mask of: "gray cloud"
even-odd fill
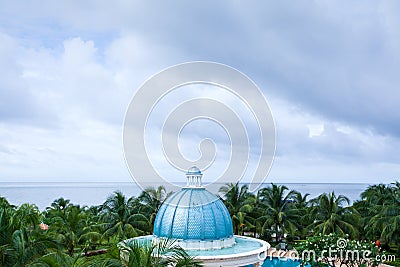
[[[400,3],[396,1],[333,2],[329,1],[231,2],[204,1],[200,2],[162,2],[155,4],[122,1],[111,4],[106,1],[88,1],[81,3],[48,1],[38,5],[33,1],[24,3],[4,2],[0,3],[0,55],[2,59],[0,63],[0,121],[8,123],[30,124],[45,130],[51,122],[61,129],[55,134],[62,136],[65,130],[88,131],[82,122],[109,124],[120,131],[125,109],[136,88],[149,76],[169,65],[192,60],[210,60],[225,63],[237,68],[254,79],[270,101],[277,122],[278,154],[277,172],[289,177],[282,169],[290,163],[302,165],[298,170],[309,173],[298,159],[302,157],[311,160],[320,159],[326,171],[336,164],[361,175],[361,167],[346,165],[345,162],[374,165],[383,162],[391,168],[390,175],[398,168],[399,129],[400,114],[397,110],[400,97],[398,92],[400,61],[400,20],[397,14]],[[309,124],[324,125],[324,131],[320,136],[309,137]],[[36,141],[32,138],[31,142],[25,141],[27,147]],[[346,127],[350,129],[347,133],[339,130]],[[379,167],[370,171],[377,175]],[[58,154],[66,149],[59,147]]]

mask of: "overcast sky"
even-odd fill
[[[194,60],[214,61],[229,65],[243,72],[257,84],[269,102],[276,124],[276,158],[266,182],[361,182],[374,183],[399,181],[400,167],[400,30],[400,1],[157,1],[17,1],[0,1],[0,182],[15,181],[33,182],[54,181],[123,181],[132,181],[124,161],[122,142],[122,128],[126,109],[137,88],[152,75],[171,65]],[[214,140],[222,152],[216,159],[222,162],[227,161],[226,144],[223,131],[215,130],[222,138]],[[158,168],[169,171],[155,148],[150,150]],[[185,149],[190,149],[189,144],[198,142],[197,137],[182,144]]]

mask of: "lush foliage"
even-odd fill
[[[326,194],[323,194],[310,202],[311,204],[310,212],[315,221],[310,226],[313,232],[325,234],[336,233],[342,235],[348,234],[353,238],[357,237],[359,222],[360,221],[358,212],[353,207],[349,206],[350,202],[348,198],[342,195],[336,196],[334,192]]]
[[[166,266],[171,263],[180,266],[201,266],[197,261],[186,254],[183,250],[168,244],[160,244],[156,247],[152,246],[139,246],[133,242],[117,249],[116,245],[122,241],[137,236],[152,233],[151,221],[167,194],[162,186],[156,189],[150,188],[143,192],[139,198],[132,197],[128,198],[120,192],[116,192],[112,195],[100,206],[84,207],[72,204],[69,200],[62,198],[55,200],[43,213],[34,205],[26,204],[16,207],[12,205],[4,198],[0,197],[0,266],[87,266]],[[119,257],[121,250],[132,256],[127,262]],[[153,255],[155,251],[169,252],[168,257],[164,258]],[[135,261],[144,260],[144,254],[149,260],[147,265]],[[161,258],[162,262],[158,263]]]
[[[181,247],[174,245],[174,241],[168,240],[161,240],[158,244],[153,244],[149,241],[131,241],[123,241],[117,245],[112,246],[108,251],[107,254],[102,255],[94,259],[91,263],[96,266],[129,267],[150,267],[157,266],[161,267],[165,266],[188,267],[195,267],[202,266],[201,262],[190,256]]]
[[[398,256],[400,256],[400,183],[397,182],[390,185],[375,185],[371,186],[361,194],[362,199],[354,204],[354,206],[362,216],[362,226],[361,226],[363,238],[373,239],[380,239],[387,247],[391,244],[397,246]]]
[[[389,185],[373,185],[367,188],[361,195],[361,200],[357,201],[352,205],[347,197],[342,195],[337,195],[333,192],[325,193],[307,201],[308,194],[302,195],[298,192],[289,189],[285,186],[272,184],[268,187],[261,189],[255,194],[249,193],[247,185],[231,184],[227,185],[219,190],[224,193],[223,199],[233,219],[235,229],[235,233],[251,235],[279,245],[282,240],[293,245],[295,240],[303,240],[308,237],[310,245],[313,238],[317,238],[316,242],[322,244],[319,239],[321,235],[335,237],[349,237],[353,240],[368,240],[372,243],[379,239],[383,249],[392,253],[397,253],[397,257],[400,258],[400,182]]]
[[[116,247],[121,241],[141,235],[152,234],[153,224],[157,212],[169,194],[163,187],[146,189],[137,197],[128,197],[120,192],[113,192],[102,205],[89,207],[76,205],[63,198],[57,199],[42,212],[34,204],[23,204],[18,207],[11,204],[4,198],[0,197],[0,266],[151,266],[151,264],[165,264],[157,261],[156,252],[169,249],[171,257],[162,258],[177,266],[197,266],[197,262],[181,250],[166,243],[163,248],[150,245],[127,244],[123,247]],[[308,194],[303,195],[282,185],[273,184],[252,194],[246,185],[234,184],[227,184],[220,189],[220,194],[232,217],[235,234],[250,235],[264,239],[276,245],[283,241],[290,244],[296,244],[300,251],[316,245],[321,250],[325,246],[335,244],[337,238],[349,236],[352,240],[370,240],[366,244],[380,240],[383,249],[400,257],[400,182],[389,185],[378,184],[368,187],[361,195],[361,199],[352,205],[346,197],[333,192],[324,194],[312,199],[308,199]],[[119,256],[121,251],[130,256],[126,262]],[[347,240],[351,246],[353,241]]]

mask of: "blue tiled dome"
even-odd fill
[[[233,237],[233,230],[231,218],[227,209],[223,203],[218,197],[201,187],[186,187],[175,193],[168,198],[160,208],[155,220],[154,227],[154,235],[157,237],[162,237],[186,240],[219,240]],[[196,170],[196,174],[201,174],[201,172]],[[188,174],[192,174],[189,169]]]

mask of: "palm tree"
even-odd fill
[[[308,233],[308,231],[307,227],[313,223],[313,219],[310,215],[310,209],[309,205],[310,205],[309,201],[307,199],[309,195],[308,193],[307,193],[303,195],[301,193],[297,193],[294,198],[295,206],[296,211],[299,216],[296,218],[298,219],[295,224],[297,225],[297,233],[300,239],[305,239]]]
[[[397,244],[398,254],[400,257],[400,201],[396,201],[398,202],[388,205],[384,206],[376,215],[372,217],[370,221],[367,225],[367,228],[371,228],[379,230],[381,233],[379,239],[388,244]]]
[[[3,208],[10,207],[14,207],[15,209],[15,206],[11,205],[5,197],[1,197],[0,195],[0,207]]]
[[[13,232],[17,229],[13,223],[13,219],[15,212],[15,207],[9,204],[5,198],[1,197],[0,200],[0,266],[7,266],[8,262],[10,262],[9,255],[8,251],[12,241],[12,236]]]
[[[286,233],[294,233],[296,228],[296,221],[298,221],[299,215],[294,204],[294,200],[299,192],[292,190],[286,193],[289,189],[283,185],[278,185],[271,183],[271,187],[264,188],[260,190],[260,195],[262,198],[262,204],[264,205],[265,211],[264,216],[260,217],[259,220],[263,221],[263,229],[267,231],[272,228],[275,234],[275,242],[278,243],[281,239],[282,236]]]
[[[268,241],[271,240],[264,234],[266,234],[263,230],[263,223],[258,219],[263,216],[265,211],[264,206],[262,202],[262,198],[260,194],[261,190],[258,190],[256,194],[252,196],[254,200],[252,204],[251,202],[252,207],[252,211],[247,214],[251,223],[253,226],[253,237],[259,238],[259,237]]]
[[[94,243],[99,242],[102,236],[96,228],[96,226],[91,220],[88,212],[86,212],[85,208],[75,205],[68,205],[65,209],[59,210],[47,210],[48,217],[50,226],[49,229],[57,238],[67,251],[70,256],[73,256],[76,248],[86,249]]]
[[[124,242],[112,247],[107,254],[99,256],[96,260],[95,258],[93,262],[96,266],[119,267],[148,267],[157,266],[161,267],[165,266],[186,267],[196,267],[203,266],[201,262],[190,256],[181,247],[174,245],[174,241],[166,240],[160,240],[157,244],[153,244],[149,241],[145,242],[131,241]]]
[[[17,228],[34,228],[39,225],[41,215],[37,205],[25,203],[18,207],[18,208],[15,213],[15,218],[17,219],[13,221],[13,222]]]
[[[58,210],[65,210],[68,206],[72,205],[69,199],[65,199],[61,197],[61,198],[54,200],[52,204],[51,205],[51,209]]]
[[[121,192],[114,192],[114,195],[109,196],[103,205],[101,211],[102,215],[102,219],[105,224],[105,229],[104,236],[109,238],[112,237],[117,237],[118,241],[129,238],[134,237],[150,232],[150,224],[148,218],[142,214],[136,212],[133,203],[136,203],[134,198],[127,199]]]
[[[223,201],[227,208],[231,216],[232,220],[234,233],[243,235],[245,228],[248,230],[255,227],[251,222],[251,218],[248,214],[253,210],[254,205],[256,201],[255,196],[248,191],[248,186],[246,185],[239,186],[239,182],[235,183],[230,183],[223,186],[219,189],[219,192],[223,193]]]
[[[386,188],[386,194],[382,193],[381,197],[376,199],[375,203],[370,203],[369,208],[369,219],[366,223],[365,228],[368,235],[380,239],[384,242],[388,244],[392,243],[397,244],[398,250],[398,254],[400,257],[400,183],[396,182],[389,186],[381,185],[380,184],[379,188]]]
[[[90,259],[86,258],[83,257],[79,254],[72,256],[71,256],[60,251],[55,251],[57,252],[52,252],[45,255],[44,255],[33,262],[30,266],[35,267],[87,267],[92,266],[94,265],[90,265]]]
[[[368,204],[377,205],[382,205],[386,202],[391,200],[391,195],[393,192],[393,188],[387,185],[381,184],[377,184],[379,185],[373,185],[368,187],[361,195],[362,200],[365,200]]]
[[[349,234],[351,237],[355,238],[358,233],[357,228],[360,222],[360,217],[357,211],[353,207],[349,206],[350,202],[348,198],[342,195],[336,196],[334,192],[330,193],[325,193],[310,201],[312,205],[311,211],[314,219],[314,223],[311,226],[316,233],[321,233],[325,235],[332,233],[343,235]]]
[[[392,183],[393,189],[396,195],[399,196],[400,192],[400,182],[398,181]]]
[[[373,185],[368,187],[361,195],[361,200],[357,201],[352,206],[360,213],[361,217],[360,237],[364,237],[369,239],[374,240],[381,238],[382,228],[380,227],[371,227],[371,220],[375,217],[374,221],[376,222],[380,215],[377,215],[384,211],[386,206],[391,204],[396,198],[396,183],[393,183],[392,186],[383,184]]]
[[[12,240],[7,249],[7,262],[4,266],[25,266],[29,265],[41,256],[47,254],[49,250],[57,250],[57,243],[49,237],[44,234],[37,228],[35,229],[20,229],[13,232],[12,236]]]
[[[159,209],[164,202],[172,193],[172,192],[167,193],[165,188],[164,186],[160,186],[156,189],[153,187],[149,187],[147,188],[143,191],[142,192],[138,198],[139,202],[143,205],[137,205],[140,206],[140,212],[146,215],[149,220],[151,227],[151,231],[152,233],[152,228],[154,224],[155,218],[157,214]]]
[[[24,266],[28,265],[38,257],[48,252],[49,249],[56,249],[57,245],[50,237],[45,235],[39,228],[38,222],[40,215],[38,208],[34,205],[28,204],[23,204],[18,208],[9,204],[7,200],[3,198],[0,198],[0,266]]]

